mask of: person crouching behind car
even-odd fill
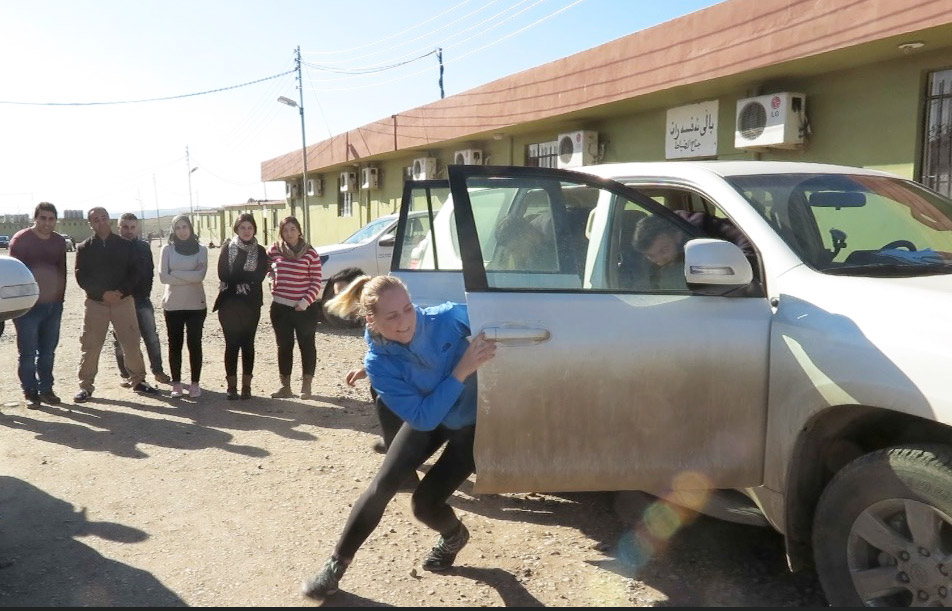
[[[369,347],[364,362],[370,381],[387,405],[405,421],[397,434],[377,475],[354,505],[335,550],[320,572],[303,584],[303,594],[320,601],[338,591],[338,583],[361,545],[378,525],[386,507],[404,481],[445,442],[447,446],[411,496],[414,517],[441,534],[437,543],[424,559],[422,568],[433,571],[448,570],[469,538],[469,532],[446,501],[474,471],[473,447],[476,413],[476,370],[495,355],[496,345],[482,334],[469,341],[470,330],[466,305],[449,303],[425,309],[414,305],[404,284],[398,278],[387,276],[359,277],[328,305],[333,314],[343,316],[357,313],[366,319],[365,338]]]

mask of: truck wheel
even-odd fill
[[[818,574],[829,603],[834,606],[952,606],[952,447],[924,445],[876,451],[856,459],[841,470],[827,486],[820,499],[814,520],[813,537],[814,556]]]

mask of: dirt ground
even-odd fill
[[[205,326],[201,398],[170,399],[167,384],[159,397],[142,397],[122,388],[109,343],[103,353],[94,399],[74,406],[83,298],[71,274],[55,369],[56,391],[65,401],[60,408],[26,409],[17,380],[15,331],[11,322],[0,340],[0,600],[0,606],[292,606],[313,604],[299,594],[300,582],[319,568],[332,549],[353,503],[369,482],[383,458],[370,449],[378,430],[366,383],[353,390],[343,383],[344,373],[360,361],[364,349],[360,332],[319,328],[315,399],[269,399],[278,378],[273,336],[265,305],[256,340],[257,361],[251,401],[224,400],[223,340],[216,315],[210,314]],[[691,605],[812,606],[826,604],[813,573],[788,574],[780,537],[771,531],[684,514],[641,494],[473,495],[470,480],[451,500],[473,535],[451,572],[431,575],[418,567],[437,536],[412,518],[408,493],[399,494],[341,582],[342,590],[328,604],[343,606],[684,606]],[[210,304],[217,289],[216,266],[219,249],[212,249],[206,288]],[[160,310],[162,285],[156,281],[153,296],[166,361],[164,320]]]

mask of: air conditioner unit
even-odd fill
[[[361,188],[363,189],[374,190],[378,188],[378,168],[374,167],[368,167],[361,169]]]
[[[351,192],[356,191],[356,172],[350,171],[340,172],[340,192]]]
[[[308,179],[307,184],[307,196],[319,196],[323,195],[324,186],[324,182],[323,178],[318,178],[314,179]]]
[[[431,157],[420,158],[414,159],[412,166],[412,176],[413,180],[430,180],[436,178],[436,159]]]
[[[560,134],[557,139],[558,145],[558,168],[570,168],[594,164],[598,154],[598,133],[594,131],[581,130]]]
[[[454,152],[454,159],[453,163],[456,165],[482,165],[483,161],[482,151],[478,149],[465,149]]]
[[[286,182],[286,198],[296,198],[300,196],[300,184],[296,182]]]
[[[737,105],[735,143],[736,148],[774,147],[779,148],[796,148],[804,143],[806,134],[805,95],[801,93],[783,92],[738,100]]]

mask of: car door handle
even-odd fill
[[[512,327],[486,327],[482,331],[488,339],[507,344],[512,344],[514,345],[536,343],[546,341],[551,337],[549,330],[536,328]]]

